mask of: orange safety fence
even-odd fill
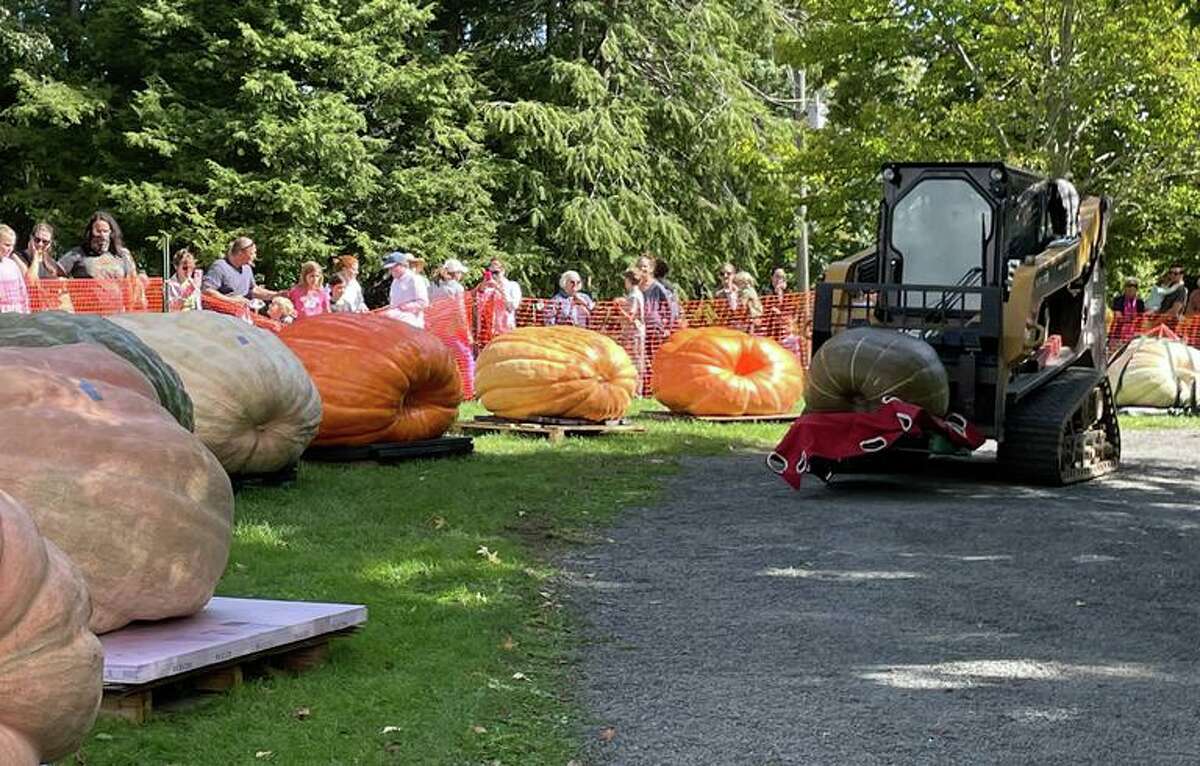
[[[692,300],[680,303],[673,301],[647,305],[643,333],[622,314],[625,298],[597,301],[591,312],[578,312],[574,315],[580,325],[609,336],[625,348],[641,373],[641,393],[647,395],[652,391],[653,363],[656,353],[674,331],[687,327],[730,327],[756,336],[772,338],[790,350],[807,367],[810,353],[811,315],[813,296],[812,292],[762,296],[760,311],[744,305],[733,306],[725,299]],[[526,298],[516,312],[517,326],[524,326],[560,323],[559,315],[567,315],[553,299]]]
[[[31,311],[59,310],[78,313],[99,314],[130,312],[163,312],[163,279],[155,277],[135,277],[122,279],[85,279],[43,278],[26,281]]]
[[[283,324],[259,313],[247,304],[234,301],[215,298],[209,295],[202,295],[201,304],[204,309],[210,310],[235,317],[261,328],[277,333],[282,330]]]
[[[726,326],[776,340],[794,353],[805,367],[810,362],[813,292],[762,296],[762,312],[741,305],[734,307],[722,298],[648,305],[643,334],[622,315],[623,298],[597,301],[592,309],[568,314],[576,323],[606,335],[624,347],[641,372],[641,390],[648,396],[651,392],[654,355],[673,331],[685,327]],[[467,399],[474,396],[475,358],[495,335],[517,326],[545,325],[563,321],[554,299],[527,297],[511,315],[499,291],[476,289],[459,296],[436,296],[425,314],[426,329],[438,337],[453,353]],[[24,293],[15,281],[0,281],[0,312],[62,310],[80,313],[163,312],[163,279],[142,277],[125,279],[37,279],[24,282]],[[1163,324],[1189,345],[1200,348],[1200,314],[1181,317],[1147,313],[1128,320],[1117,313],[1108,321],[1108,348],[1111,355],[1134,336],[1145,334]],[[245,305],[203,296],[203,308],[235,316],[268,331],[279,332],[284,326]]]
[[[1165,326],[1177,335],[1181,341],[1193,347],[1200,348],[1200,314],[1194,314],[1182,317],[1171,315],[1147,313],[1128,319],[1120,314],[1111,315],[1108,324],[1108,352],[1110,357],[1135,336],[1147,334],[1152,330],[1160,326]]]

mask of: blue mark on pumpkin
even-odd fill
[[[90,398],[95,401],[103,401],[103,396],[91,382],[86,380],[81,380],[78,385],[81,390]]]
[[[241,335],[236,336],[238,343],[244,346],[251,344],[250,342],[245,336]]]

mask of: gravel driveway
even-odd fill
[[[796,493],[764,468],[761,454],[690,460],[656,507],[628,511],[604,544],[580,550],[565,563],[590,637],[582,661],[585,700],[591,711],[588,764],[1197,763],[1200,757],[1200,431],[1126,432],[1124,469],[1114,478],[1064,489],[1027,488],[998,482],[992,465],[962,465],[921,478],[877,477],[825,486],[812,478]]]

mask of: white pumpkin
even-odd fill
[[[125,314],[108,317],[155,350],[176,370],[193,402],[196,432],[230,474],[269,473],[296,462],[317,433],[322,417],[321,400],[315,385],[296,355],[273,334],[232,317],[208,311],[190,311],[165,314]]]
[[[1151,336],[1140,336],[1133,339],[1109,364],[1108,375],[1118,406],[1135,406],[1164,408],[1175,407],[1200,407],[1200,350],[1178,340]]]
[[[87,628],[91,608],[88,593],[79,569],[52,543],[43,538],[31,518],[14,499],[0,491],[0,763],[9,766],[31,766],[64,756],[76,750],[94,721],[101,700],[103,652],[99,641]]]

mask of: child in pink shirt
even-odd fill
[[[301,270],[300,281],[286,293],[295,308],[296,318],[300,319],[330,312],[330,304],[329,295],[323,287],[323,268],[316,262],[310,261],[303,264]]]

